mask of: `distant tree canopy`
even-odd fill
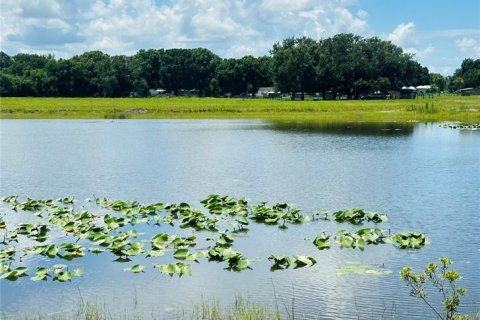
[[[474,87],[480,87],[480,59],[475,60],[468,58],[469,59],[464,59],[459,70],[458,68],[450,79],[449,77],[449,87],[450,91],[455,91],[463,88]]]
[[[236,96],[256,93],[259,87],[274,87],[281,92],[291,94],[302,93],[343,94],[352,99],[373,91],[397,90],[406,85],[434,84],[441,89],[480,85],[480,60],[466,59],[449,82],[439,74],[429,74],[428,69],[413,60],[411,56],[390,42],[375,38],[363,38],[350,34],[341,34],[318,41],[307,37],[289,38],[274,45],[270,55],[261,57],[246,56],[238,59],[222,59],[208,49],[155,49],[141,50],[131,56],[111,56],[99,51],[86,52],[68,59],[55,59],[52,55],[22,54],[10,56],[0,51],[0,96],[91,97],[110,97],[149,96],[149,89],[161,88],[172,94],[178,95],[182,90],[194,90],[199,96]]]
[[[351,34],[340,34],[329,38],[317,41],[309,38],[289,38],[280,43],[275,44],[272,51],[274,80],[278,88],[284,92],[322,92],[325,96],[325,92],[330,91],[334,97],[339,93],[344,94],[351,98],[357,98],[361,95],[375,91],[384,91],[397,90],[403,86],[426,84],[430,82],[428,69],[413,60],[411,55],[405,54],[402,49],[389,42],[374,38],[365,39]]]

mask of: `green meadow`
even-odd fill
[[[458,121],[471,123],[480,122],[480,96],[443,95],[425,99],[387,100],[372,100],[368,101],[354,100],[319,101],[303,101],[256,99],[164,97],[160,98],[0,98],[0,118],[5,119],[131,119],[171,119],[175,118],[194,119],[256,119],[289,120],[342,121],[368,121],[372,122],[393,121]]]

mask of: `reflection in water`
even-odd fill
[[[307,121],[272,121],[271,125],[271,129],[280,131],[314,133],[324,133],[344,135],[386,136],[395,135],[409,135],[413,133],[415,124],[406,122],[402,123],[396,122],[383,122],[379,123],[357,122],[329,122]]]

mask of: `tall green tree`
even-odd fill
[[[472,87],[480,87],[480,59],[475,59],[467,58],[462,61],[460,68],[455,71],[450,82],[449,88],[452,92],[463,88]]]
[[[276,86],[280,91],[290,93],[293,101],[296,92],[300,92],[303,101],[305,92],[312,92],[317,87],[316,56],[318,46],[317,42],[310,38],[306,37],[300,38],[290,38],[286,39],[281,43],[274,44],[272,52],[273,60],[272,68],[274,81]]]
[[[443,91],[447,88],[447,83],[446,78],[442,75],[438,73],[431,73],[429,74],[430,80],[430,84],[435,85],[441,93]]]
[[[224,95],[227,94],[235,95],[246,94],[256,94],[260,86],[272,86],[271,71],[271,58],[267,57],[262,57],[256,58],[252,56],[246,56],[239,59],[225,59],[218,65],[215,77],[221,90],[220,94]]]

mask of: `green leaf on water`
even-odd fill
[[[317,261],[312,257],[306,256],[296,256],[292,257],[295,259],[294,261],[296,265],[295,265],[294,269],[305,267],[309,267],[314,265]]]
[[[143,272],[145,267],[142,265],[137,264],[129,268],[125,268],[124,271],[126,271],[134,273],[138,273]]]
[[[165,248],[166,242],[168,242],[169,237],[168,234],[162,233],[160,233],[158,234],[152,238],[151,242],[154,248],[160,249],[164,249]]]
[[[250,260],[243,258],[240,258],[236,264],[235,268],[239,270],[243,270],[249,268],[250,264],[251,264]]]
[[[72,273],[69,271],[61,271],[63,272],[59,272],[53,280],[56,281],[63,282],[70,281],[72,277]]]
[[[243,225],[248,225],[249,223],[249,221],[247,217],[243,216],[237,216],[235,219],[237,222]]]
[[[330,236],[324,233],[322,236],[317,236],[313,241],[313,243],[317,248],[321,250],[328,249],[330,248],[330,244],[329,240]]]
[[[58,201],[65,204],[73,204],[74,200],[74,198],[72,197],[67,197],[63,198],[58,200]]]
[[[10,266],[7,264],[0,264],[0,274],[4,273],[4,272],[8,271]]]
[[[0,279],[4,279],[12,281],[15,281],[20,277],[26,276],[27,267],[17,267],[17,268],[8,272],[3,273],[0,277]]]
[[[186,259],[189,254],[189,253],[188,249],[178,249],[173,253],[174,258],[179,259],[181,260]]]
[[[191,266],[180,262],[179,263],[173,264],[169,264],[155,265],[154,267],[162,273],[167,274],[171,276],[175,275],[179,275],[180,277],[183,275],[191,275]]]
[[[128,256],[136,256],[142,253],[143,253],[143,243],[139,242],[133,242],[135,243],[131,243],[129,248],[128,249],[123,251],[124,254]]]
[[[371,265],[364,265],[360,263],[354,262],[347,262],[348,265],[343,267],[339,268],[336,269],[336,275],[338,276],[342,276],[350,274],[367,275],[388,275],[392,273],[392,271],[388,269],[381,267],[375,267]]]
[[[88,248],[88,251],[92,253],[97,254],[104,252],[104,249],[96,247],[92,247]]]
[[[45,255],[51,258],[54,258],[58,253],[58,249],[53,245],[49,245],[51,246],[48,246],[45,252]]]
[[[56,264],[53,266],[53,270],[55,274],[57,274],[63,271],[66,267],[66,265],[62,264]]]
[[[35,276],[31,277],[32,282],[33,281],[37,281],[46,280],[48,276],[49,270],[48,268],[44,267],[37,267],[37,270]]]
[[[161,250],[147,250],[149,251],[145,251],[146,255],[146,257],[159,257],[164,255],[165,253],[165,251]]]

